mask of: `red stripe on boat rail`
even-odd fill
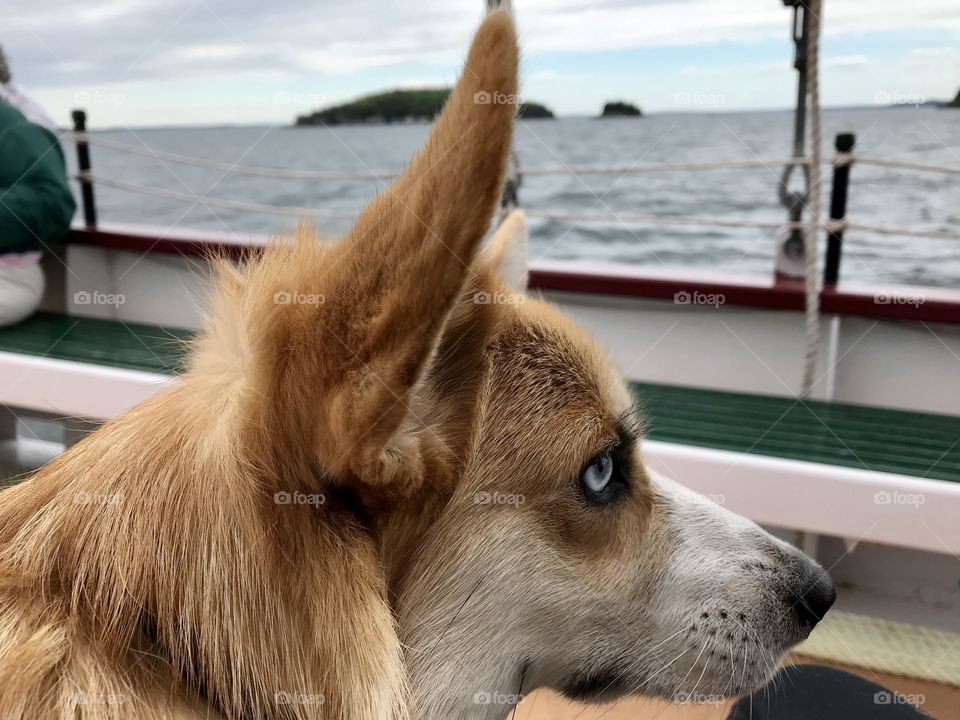
[[[722,296],[721,304],[770,310],[802,311],[805,303],[803,281],[775,281],[753,276],[730,276],[676,267],[667,272],[642,268],[582,263],[533,262],[530,274],[530,287],[542,291],[671,301],[681,305],[696,303],[696,297]],[[960,291],[922,286],[880,286],[843,283],[837,287],[826,287],[821,294],[821,311],[826,314],[857,316],[883,320],[960,324]],[[74,227],[66,239],[66,243],[142,253],[151,252],[182,255],[189,257],[218,255],[239,259],[260,251],[270,240],[263,236],[160,229],[147,226],[112,226],[94,228]]]

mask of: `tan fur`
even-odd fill
[[[427,426],[411,395],[440,339],[440,330],[463,286],[499,196],[516,107],[474,103],[477,91],[516,94],[517,49],[510,16],[501,10],[490,14],[476,36],[460,82],[425,147],[400,180],[369,207],[347,239],[327,248],[302,229],[293,245],[279,244],[240,271],[223,264],[211,322],[194,347],[190,365],[179,386],[111,422],[29,480],[0,497],[0,712],[4,719],[81,717],[175,717],[152,704],[161,692],[228,717],[404,718],[409,714],[403,665],[374,539],[329,492],[330,485],[385,486],[401,496],[417,492],[431,468],[444,468],[464,452],[465,440]],[[273,496],[282,492],[324,496],[323,506],[276,505]],[[280,293],[312,295],[317,302],[277,303]],[[280,693],[318,701],[278,704]],[[450,408],[429,408],[440,422]]]
[[[557,310],[522,293],[523,214],[511,216],[478,258],[504,180],[516,106],[474,102],[476,92],[515,97],[518,54],[511,16],[492,11],[477,33],[460,81],[422,151],[395,185],[371,204],[344,240],[324,246],[306,229],[239,268],[219,262],[211,317],[191,349],[188,368],[178,385],[104,426],[24,483],[0,493],[0,717],[4,720],[162,720],[229,719],[396,720],[506,717],[511,693],[545,685],[597,697],[638,692],[666,695],[684,687],[734,695],[761,684],[799,633],[780,602],[782,568],[797,566],[796,556],[754,526],[650,477],[641,460],[633,399],[595,343]],[[592,458],[618,447],[630,489],[613,505],[590,504],[577,480]],[[743,652],[742,677],[700,660],[709,645],[712,654]],[[698,619],[712,612],[726,620],[719,633]]]

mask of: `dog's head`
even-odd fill
[[[462,702],[511,703],[533,688],[547,685],[579,700],[604,701],[629,693],[700,702],[750,692],[770,679],[786,650],[806,637],[834,600],[833,584],[819,566],[753,524],[676,483],[647,471],[643,463],[642,426],[626,387],[591,340],[552,307],[529,298],[505,312],[487,349],[487,376],[479,396],[472,449],[458,483],[427,527],[409,531],[410,508],[395,517],[387,537],[399,547],[415,548],[398,566],[394,587],[417,686],[445,692],[453,687]]]
[[[641,425],[630,394],[612,366],[587,335],[549,305],[524,294],[523,217],[511,216],[484,250],[480,248],[503,183],[515,115],[517,52],[512,20],[505,11],[495,11],[479,30],[460,81],[422,152],[396,184],[369,207],[356,227],[325,261],[345,270],[325,285],[334,356],[350,360],[322,381],[329,401],[317,432],[321,459],[335,481],[360,496],[367,526],[377,543],[414,690],[429,716],[503,716],[514,695],[545,685],[582,699],[606,699],[626,694],[729,696],[751,691],[771,677],[786,650],[805,637],[834,600],[834,586],[819,566],[756,526],[644,468]]]

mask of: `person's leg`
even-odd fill
[[[5,264],[0,261],[0,327],[10,326],[22,321],[34,313],[42,300],[45,284],[44,276],[39,262],[27,262],[20,264]]]

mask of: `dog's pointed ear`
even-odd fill
[[[342,312],[337,338],[343,346],[328,349],[349,354],[328,392],[328,415],[319,434],[321,461],[340,478],[353,476],[368,484],[417,484],[439,449],[435,438],[414,415],[413,395],[440,340],[445,321],[464,290],[474,260],[491,221],[503,187],[516,113],[518,51],[512,16],[503,8],[489,13],[476,34],[459,81],[436,122],[422,151],[388,190],[367,207],[352,230],[329,258],[338,279],[324,284]]]
[[[523,292],[527,289],[529,272],[528,255],[529,232],[525,213],[518,209],[510,213],[493,234],[483,254],[483,262],[499,276],[504,285],[510,289]]]

